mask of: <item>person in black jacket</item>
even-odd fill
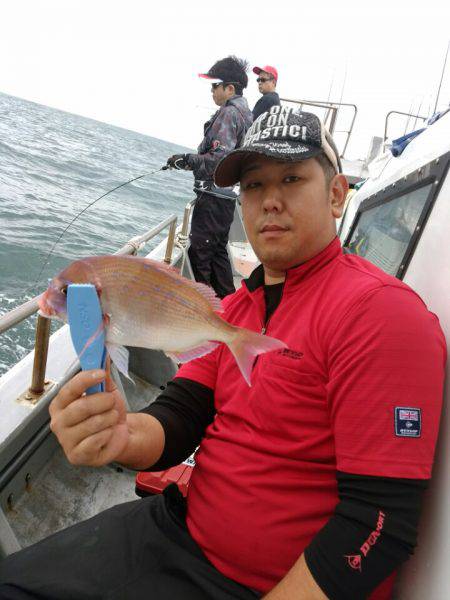
[[[263,113],[270,110],[271,106],[280,105],[280,99],[278,93],[275,91],[278,78],[278,73],[275,67],[267,65],[261,68],[256,66],[253,68],[253,72],[258,75],[257,82],[259,91],[262,95],[255,105],[252,112],[254,120],[258,118]]]
[[[231,188],[219,188],[213,184],[213,176],[216,165],[227,154],[239,146],[253,121],[252,114],[242,93],[248,82],[246,62],[233,56],[215,62],[208,72],[198,76],[210,82],[213,99],[219,109],[204,126],[204,137],[195,154],[181,154],[170,157],[167,162],[170,168],[192,170],[195,178],[194,191],[198,194],[192,217],[189,256],[195,279],[213,287],[218,297],[222,298],[235,291],[232,272],[227,250],[228,237],[230,228],[234,215],[236,196]]]

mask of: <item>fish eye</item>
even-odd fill
[[[69,286],[64,286],[66,287],[61,288],[61,290],[60,290],[62,294],[65,294],[63,295],[67,296],[67,287]]]

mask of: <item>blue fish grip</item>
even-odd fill
[[[79,358],[82,370],[105,368],[106,357],[105,336],[105,331],[103,327],[103,316],[96,288],[91,284],[70,284],[67,289],[67,314],[71,337],[74,348]],[[87,388],[86,393],[91,394],[104,391],[104,382]]]

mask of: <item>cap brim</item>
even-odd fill
[[[248,158],[255,155],[259,155],[281,161],[292,162],[296,162],[317,156],[322,153],[322,149],[315,146],[300,144],[296,145],[296,151],[285,155],[279,150],[273,150],[273,141],[270,143],[258,142],[249,147],[242,147],[231,152],[220,161],[217,166],[214,175],[214,181],[218,187],[227,187],[232,186],[240,181],[242,167],[242,163]]]
[[[252,68],[253,72],[254,73],[258,75],[260,74],[263,69],[259,67],[256,66]]]
[[[208,81],[208,83],[220,83],[224,82],[220,79],[211,77],[209,75],[205,74],[198,74],[198,77],[204,79]]]

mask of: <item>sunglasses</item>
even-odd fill
[[[272,78],[267,78],[259,77],[255,80],[259,83],[263,83],[268,81],[272,81],[274,79]]]
[[[219,86],[224,86],[224,87],[231,84],[235,85],[239,85],[239,82],[231,81],[227,82],[222,82],[212,83],[211,86],[212,90],[218,89],[216,88]]]

